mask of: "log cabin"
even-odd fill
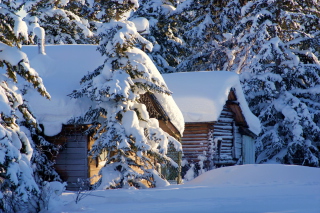
[[[254,138],[260,133],[260,123],[257,117],[253,115],[248,106],[241,87],[238,75],[232,72],[220,71],[206,71],[202,72],[191,72],[166,74],[162,76],[173,93],[173,97],[182,112],[185,122],[185,130],[181,140],[183,149],[183,159],[191,163],[198,163],[203,160],[204,168],[211,169],[216,167],[227,166],[238,164],[251,164],[255,163],[255,153]]]
[[[23,46],[22,50],[27,54],[31,65],[38,71],[42,78],[47,90],[51,96],[51,100],[47,100],[34,91],[30,91],[26,96],[35,116],[43,127],[43,134],[47,140],[62,147],[60,153],[54,158],[56,170],[63,181],[67,182],[67,190],[78,190],[77,179],[86,180],[90,179],[89,184],[94,184],[99,178],[98,172],[104,166],[104,162],[88,157],[88,152],[94,142],[90,135],[85,134],[89,124],[75,125],[70,121],[84,113],[90,106],[90,101],[84,97],[79,99],[71,99],[68,95],[75,89],[79,88],[81,79],[88,71],[92,71],[102,64],[104,60],[98,51],[96,51],[97,46],[89,45],[48,45],[46,48],[46,55],[38,54],[38,50],[37,46]],[[183,132],[184,124],[182,113],[177,106],[171,96],[160,94],[148,94],[141,95],[140,101],[145,104],[151,118],[156,118],[159,122],[159,127],[179,141]],[[167,154],[180,166],[181,154],[172,150]],[[163,173],[167,179],[173,179],[180,182],[179,176],[180,172],[176,173],[176,177],[172,177],[172,174],[167,173],[168,168],[164,168]],[[159,73],[159,80],[163,79]],[[104,152],[100,159],[104,159]]]

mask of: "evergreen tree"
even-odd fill
[[[252,110],[260,119],[262,123],[262,132],[257,139],[257,163],[273,160],[283,163],[313,166],[319,166],[319,151],[314,144],[320,140],[319,116],[320,116],[319,104],[320,86],[320,65],[317,55],[319,48],[319,29],[320,17],[319,13],[320,5],[318,1],[304,0],[299,1],[293,0],[272,0],[258,0],[247,3],[242,10],[242,18],[233,33],[237,40],[237,47],[234,53],[233,70],[241,74],[244,90]]]
[[[231,33],[236,21],[240,19],[240,10],[245,1],[234,0],[222,1],[208,0],[204,1],[188,0],[179,5],[178,6],[175,14],[179,28],[187,45],[190,50],[190,54],[183,62],[178,65],[177,70],[180,71],[215,70],[229,70],[232,59],[232,50],[234,47],[234,41]]]
[[[90,130],[94,132],[94,137],[95,142],[90,151],[92,157],[97,158],[103,151],[107,151],[106,165],[101,171],[102,177],[99,182],[101,188],[142,187],[153,187],[167,182],[160,178],[151,157],[166,161],[171,160],[165,155],[169,142],[179,146],[180,143],[160,129],[157,120],[149,118],[145,105],[139,102],[140,95],[147,93],[171,95],[154,65],[144,52],[135,47],[136,41],[144,44],[148,50],[152,51],[152,44],[141,36],[136,30],[134,23],[127,20],[129,12],[138,7],[138,2],[133,0],[127,1],[108,0],[98,3],[101,9],[100,16],[103,22],[98,32],[101,39],[98,49],[106,61],[94,71],[83,77],[82,86],[79,90],[73,92],[71,96],[75,98],[86,96],[91,99],[93,107],[88,110],[84,116],[77,119],[79,123],[87,122],[92,123]]]
[[[46,36],[46,43],[51,44],[92,44],[97,43],[97,39],[94,34],[94,30],[96,29],[96,23],[93,16],[94,12],[90,7],[91,6],[88,2],[80,0],[68,0],[64,1],[60,0],[25,0],[25,9],[28,15],[24,18],[28,24],[30,33],[34,38],[33,32],[33,28],[39,26],[44,28]]]
[[[175,72],[176,67],[189,52],[181,36],[178,35],[178,31],[175,19],[171,15],[175,8],[175,1],[163,0],[139,0],[140,6],[134,14],[132,18],[140,17],[144,17],[148,19],[150,24],[150,32],[144,36],[154,45],[153,51],[148,53],[149,56],[154,62],[161,74],[162,73],[168,73]]]
[[[39,134],[40,128],[32,114],[24,101],[23,96],[28,89],[25,85],[30,85],[45,97],[50,98],[43,85],[41,79],[35,70],[30,67],[27,57],[19,48],[21,41],[28,39],[27,26],[16,13],[22,8],[18,1],[14,2],[10,1],[2,1],[0,4],[0,104],[0,198],[0,211],[9,212],[38,212],[42,205],[39,199],[41,192],[41,182],[48,180],[53,180],[58,178],[46,156],[42,153],[41,149],[45,147],[52,147]]]

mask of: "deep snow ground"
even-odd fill
[[[119,213],[126,212],[144,212],[148,213],[155,212],[186,212],[239,213],[320,213],[320,169],[300,166],[290,166],[275,164],[266,164],[262,165],[247,165],[219,168],[205,173],[193,180],[181,185],[173,185],[163,188],[146,189],[142,190],[130,189],[109,190],[101,191],[94,191],[76,205],[74,192],[65,192],[58,198],[52,199],[48,211],[43,211],[43,213],[78,212],[98,213],[106,212],[111,213],[115,212]]]

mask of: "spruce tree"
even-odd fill
[[[172,13],[175,9],[177,2],[168,0],[163,1],[159,0],[140,0],[139,2],[140,6],[131,18],[142,17],[147,18],[150,24],[150,33],[143,35],[150,41],[151,41],[154,47],[152,52],[148,52],[148,54],[155,64],[160,72],[161,73],[168,73],[175,72],[176,67],[189,52],[182,38],[178,33],[177,25]]]
[[[188,56],[177,67],[177,71],[188,71],[211,70],[230,70],[230,61],[232,61],[232,53],[234,42],[231,32],[235,24],[240,18],[240,11],[245,1],[234,0],[224,1],[219,1],[209,0],[203,1],[189,0],[191,1],[186,1],[177,6],[177,10],[174,12],[179,28],[184,40],[186,41],[187,47],[190,51]]]
[[[39,199],[41,192],[41,183],[44,181],[60,179],[54,171],[51,163],[40,149],[47,147],[53,148],[53,146],[45,141],[40,134],[41,130],[23,98],[23,96],[27,90],[32,88],[36,90],[43,96],[50,98],[43,85],[41,79],[33,68],[30,67],[27,56],[19,48],[22,41],[28,38],[26,23],[15,13],[21,9],[21,5],[17,2],[7,1],[0,2],[0,106],[0,201],[0,211],[9,212],[38,212],[43,204]]]
[[[33,28],[39,26],[44,28],[46,36],[46,43],[51,44],[93,44],[98,43],[94,33],[96,29],[96,22],[93,15],[94,11],[86,1],[73,0],[67,1],[58,0],[54,1],[48,0],[40,0],[36,1],[30,0],[25,0],[24,10],[25,8],[27,15],[24,20],[28,23],[31,36],[34,37],[33,33]]]
[[[319,151],[315,145],[320,139],[319,117],[320,73],[320,67],[317,50],[319,50],[319,30],[320,24],[319,5],[310,0],[297,1],[293,0],[286,0],[282,1],[256,0],[248,3],[242,10],[242,18],[233,33],[237,40],[237,47],[234,52],[233,70],[241,74],[245,93],[252,111],[259,117],[262,123],[262,132],[257,139],[257,163],[262,163],[271,160],[282,163],[315,166],[319,166]]]
[[[161,179],[150,157],[165,161],[171,160],[166,155],[168,143],[172,143],[180,147],[180,143],[160,129],[157,120],[150,118],[145,105],[139,101],[141,95],[146,93],[171,95],[171,93],[163,82],[159,73],[146,54],[135,46],[136,42],[140,42],[151,52],[152,44],[141,36],[136,30],[134,23],[127,20],[129,12],[138,8],[138,2],[133,0],[127,1],[108,0],[99,2],[100,14],[103,23],[98,30],[100,38],[99,51],[105,58],[105,63],[81,79],[82,87],[70,95],[75,98],[86,96],[92,100],[92,107],[84,115],[76,120],[80,123],[88,122],[92,124],[89,130],[95,133],[93,137],[95,141],[89,153],[93,158],[98,158],[103,151],[107,151],[106,166],[99,172],[103,175],[98,183],[102,189],[129,187],[154,187],[168,182]]]

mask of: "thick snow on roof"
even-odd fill
[[[237,98],[250,130],[254,133],[259,135],[260,129],[260,122],[257,117],[253,115],[248,106],[243,93],[238,76],[236,73],[224,71],[217,71],[213,72],[203,71],[201,72],[190,72],[166,74],[163,76],[168,86],[173,93],[173,97],[183,114],[185,122],[210,122],[217,121],[224,106],[228,98],[228,95],[231,89],[234,87]]]
[[[90,106],[90,102],[87,98],[73,99],[67,96],[74,90],[79,88],[81,78],[87,73],[93,70],[104,63],[104,59],[97,50],[97,46],[93,45],[48,45],[46,48],[46,55],[38,54],[38,46],[23,46],[22,50],[27,54],[30,61],[31,67],[35,68],[43,80],[44,85],[51,96],[51,101],[42,97],[36,92],[32,91],[25,97],[29,102],[31,109],[38,121],[44,125],[46,135],[51,136],[58,134],[61,130],[62,124],[66,124],[70,118],[82,115]],[[182,134],[184,125],[183,117],[179,109],[173,100],[171,96],[161,95],[156,95],[159,100],[172,122]],[[158,79],[164,80],[150,60],[147,60],[144,63],[150,68]],[[139,54],[146,54],[140,50]],[[135,52],[139,51],[137,48]]]

